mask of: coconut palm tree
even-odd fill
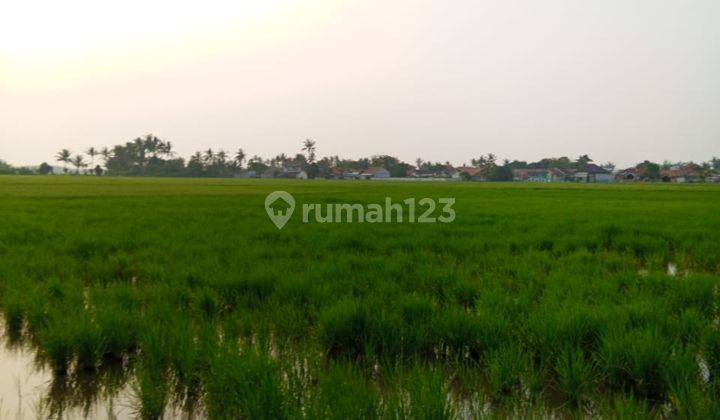
[[[62,149],[61,151],[56,154],[56,161],[64,163],[63,164],[63,170],[66,174],[67,172],[67,164],[70,163],[71,157],[71,152],[67,149]]]
[[[105,165],[107,168],[107,164],[110,159],[112,155],[112,153],[108,147],[102,147],[104,148],[100,151],[100,155],[101,155]]]
[[[315,160],[316,146],[316,142],[313,140],[308,138],[303,142],[303,146],[302,150],[307,152],[307,162],[312,164]]]
[[[241,168],[246,157],[246,155],[243,149],[239,148],[236,153],[234,159],[240,169]]]
[[[222,166],[223,165],[226,163],[227,155],[227,154],[224,150],[220,149],[216,154],[216,156],[218,164]]]
[[[83,156],[78,154],[73,158],[71,162],[76,168],[76,174],[79,174],[80,169],[86,167],[87,165],[84,160]]]
[[[204,152],[203,159],[205,165],[210,165],[214,163],[215,159],[215,155],[212,149],[210,148]]]
[[[90,158],[91,159],[90,166],[93,167],[94,167],[94,158],[100,153],[93,147],[89,147],[86,152],[86,153]]]

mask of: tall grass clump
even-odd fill
[[[222,419],[236,419],[240,418],[257,419],[281,419],[286,417],[285,397],[280,380],[280,375],[276,364],[265,355],[254,349],[245,349],[241,352],[234,346],[221,347],[216,354],[211,356],[210,368],[205,383],[206,396],[205,401],[209,415],[213,418]]]
[[[558,386],[568,404],[573,407],[577,407],[590,392],[593,385],[593,373],[591,364],[586,360],[582,350],[577,349],[567,349],[561,352],[558,357],[555,366],[555,371]]]
[[[605,375],[605,381],[608,386],[616,391],[629,392],[639,398],[662,399],[666,396],[667,389],[666,374],[673,345],[672,341],[653,328],[645,328],[625,332],[615,331],[605,336],[598,356],[600,365]]]
[[[420,366],[416,365],[401,373],[401,377],[399,383],[401,399],[404,397],[395,414],[398,418],[419,419],[455,419],[458,413],[449,395],[449,390],[446,385],[444,375],[428,366]]]
[[[380,419],[388,411],[383,411],[384,407],[382,403],[384,398],[378,385],[366,376],[366,372],[352,363],[344,361],[330,361],[327,367],[318,372],[316,378],[317,384],[308,391],[305,407],[300,407],[307,418],[352,419]]]
[[[321,313],[319,319],[319,329],[320,339],[330,357],[344,357],[355,359],[367,356],[385,358],[392,358],[399,354],[401,346],[398,334],[401,329],[401,324],[398,316],[380,307],[376,302],[350,300],[343,300],[334,305]]]
[[[492,398],[499,401],[504,401],[510,399],[518,399],[522,398],[525,382],[530,379],[533,373],[531,360],[528,355],[516,346],[509,345],[493,350],[486,355],[485,362],[488,374],[488,389]]]

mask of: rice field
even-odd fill
[[[78,409],[90,418],[100,414],[88,408],[117,394],[130,395],[130,417],[154,419],[177,417],[225,419],[338,418],[426,419],[500,417],[716,418],[720,412],[720,325],[718,315],[720,272],[720,185],[621,185],[434,183],[188,179],[0,176],[0,303],[5,351],[30,352],[37,368],[50,372],[51,382],[42,396],[41,417],[63,417]],[[385,199],[455,197],[456,219],[451,223],[301,223],[299,212],[279,231],[265,213],[265,196],[276,189],[290,192],[299,203],[383,203]],[[0,402],[15,398],[0,388]]]

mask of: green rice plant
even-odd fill
[[[141,363],[135,372],[137,380],[136,393],[137,394],[138,406],[135,410],[139,418],[150,420],[162,419],[165,412],[169,396],[169,389],[167,373],[164,369],[154,366],[149,363]]]
[[[673,317],[668,320],[668,334],[678,339],[682,345],[698,345],[704,329],[707,327],[708,320],[703,318],[701,314],[694,308],[688,308],[681,311],[678,316]]]
[[[668,387],[668,397],[673,409],[674,415],[683,418],[710,418],[718,413],[714,410],[718,407],[713,398],[703,391],[701,381],[700,370],[694,349],[685,348],[680,350],[672,356],[666,372]]]
[[[402,334],[404,353],[407,356],[415,355],[426,360],[434,358],[439,341],[435,324],[438,309],[434,300],[425,296],[409,295],[403,297],[399,303],[403,324],[403,330]]]
[[[493,350],[487,354],[485,361],[488,373],[488,388],[491,396],[496,400],[517,399],[522,395],[523,389],[523,382],[528,372],[533,368],[529,356],[515,346],[510,345]]]
[[[281,419],[286,417],[285,397],[281,384],[277,365],[266,356],[253,349],[246,349],[243,353],[239,353],[234,347],[227,347],[220,350],[215,354],[211,356],[210,368],[205,381],[205,389],[207,393],[205,400],[208,412],[212,418],[227,419],[247,418],[256,419]]]
[[[592,366],[586,361],[582,350],[576,348],[571,350],[567,349],[561,352],[558,357],[555,366],[555,371],[558,386],[568,404],[573,407],[577,407],[590,392],[593,384],[593,375]]]
[[[313,396],[311,391],[310,401],[307,407],[311,410],[306,414],[310,418],[351,419],[381,419],[382,409],[381,402],[382,398],[379,388],[366,377],[363,371],[349,363],[341,361],[332,361],[328,367],[318,374],[318,383],[315,389],[317,396]]]
[[[594,354],[599,347],[602,335],[612,324],[610,317],[593,307],[583,306],[572,303],[557,309],[542,309],[539,316],[532,316],[528,318],[525,327],[525,331],[528,348],[532,349],[541,365],[553,367],[561,351],[565,349],[579,349],[586,355]]]
[[[319,319],[320,338],[328,353],[332,357],[347,357],[355,359],[369,355],[385,358],[392,358],[400,353],[401,343],[396,340],[401,325],[398,317],[376,306],[375,302],[360,302],[353,300],[344,300],[322,312]]]
[[[72,340],[71,344],[77,357],[77,363],[79,368],[86,369],[96,369],[100,362],[102,356],[105,352],[105,344],[103,335],[97,324],[88,318],[89,314],[85,313],[73,326],[71,336]]]
[[[22,331],[25,314],[24,316],[25,307],[22,295],[15,293],[7,293],[2,296],[2,310],[3,318],[5,322],[5,326],[9,334],[16,337],[20,335]]]
[[[472,314],[456,308],[449,308],[439,314],[435,323],[436,332],[447,358],[469,361],[479,361],[486,352],[499,348],[509,342],[510,324],[499,315],[492,313],[486,313],[481,316]]]
[[[280,272],[275,276],[270,268],[267,272],[257,274],[250,276],[238,278],[229,278],[219,283],[217,287],[219,293],[225,300],[225,304],[232,308],[237,306],[241,307],[254,308],[264,304],[269,297],[273,294],[275,289],[276,279],[281,277]]]
[[[602,346],[598,355],[598,361],[605,375],[605,383],[612,389],[625,392],[631,392],[639,398],[661,399],[665,397],[667,390],[666,373],[673,344],[670,339],[664,336],[656,329],[638,329],[626,332],[616,331],[611,332],[603,337]]]
[[[463,308],[467,309],[474,308],[477,301],[480,295],[480,284],[476,281],[474,282],[468,279],[460,279],[454,284],[452,292],[454,298]]]
[[[66,374],[73,359],[73,342],[71,333],[72,329],[68,325],[64,325],[60,323],[56,323],[44,330],[38,332],[37,337],[38,344],[43,351],[45,357],[56,374],[62,375]]]
[[[203,317],[207,319],[214,319],[223,309],[219,295],[212,289],[208,288],[201,288],[194,296],[194,301],[193,306],[197,308],[196,311]]]
[[[603,408],[604,415],[610,418],[621,420],[632,420],[658,418],[660,417],[649,406],[647,400],[637,400],[631,396],[623,395],[618,395],[613,398],[610,404]]]
[[[138,346],[138,332],[139,324],[136,318],[137,314],[124,311],[115,305],[110,305],[98,308],[95,316],[95,320],[100,338],[99,340],[103,343],[103,357],[108,357],[120,360],[125,356],[135,352]]]
[[[718,281],[716,276],[703,275],[697,274],[692,274],[687,277],[673,283],[673,285],[670,297],[673,308],[677,311],[682,311],[688,309],[693,309],[706,318],[710,318],[715,316],[716,300],[716,289],[718,286]]]
[[[401,399],[406,396],[396,407],[394,412],[386,413],[393,417],[412,419],[452,419],[457,417],[457,412],[452,401],[449,397],[449,391],[446,385],[444,375],[428,366],[415,365],[397,374],[396,385],[400,391]]]
[[[169,319],[164,319],[169,314],[163,314],[164,306],[157,305],[158,312],[151,316],[147,316],[140,321],[144,327],[138,338],[139,352],[135,369],[135,374],[137,381],[135,392],[138,400],[137,414],[144,419],[159,419],[163,416],[170,397],[170,380],[171,376],[170,367],[171,360],[170,354],[177,352],[183,352],[187,349],[172,346],[171,337],[173,322]]]
[[[701,355],[703,356],[708,368],[709,380],[713,385],[718,385],[718,390],[720,390],[720,331],[716,328],[708,328],[703,334]]]

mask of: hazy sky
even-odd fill
[[[48,160],[63,146],[75,151],[121,143],[150,132],[173,142],[182,157],[204,148],[234,150],[242,146],[250,156],[298,153],[304,137],[316,139],[319,154],[358,157],[387,152],[412,163],[417,157],[460,164],[484,153],[527,160],[550,156],[589,154],[597,161],[627,165],[643,159],[706,160],[720,152],[720,0],[496,0],[303,0],[188,1],[0,0],[0,158],[15,164],[34,164]]]

